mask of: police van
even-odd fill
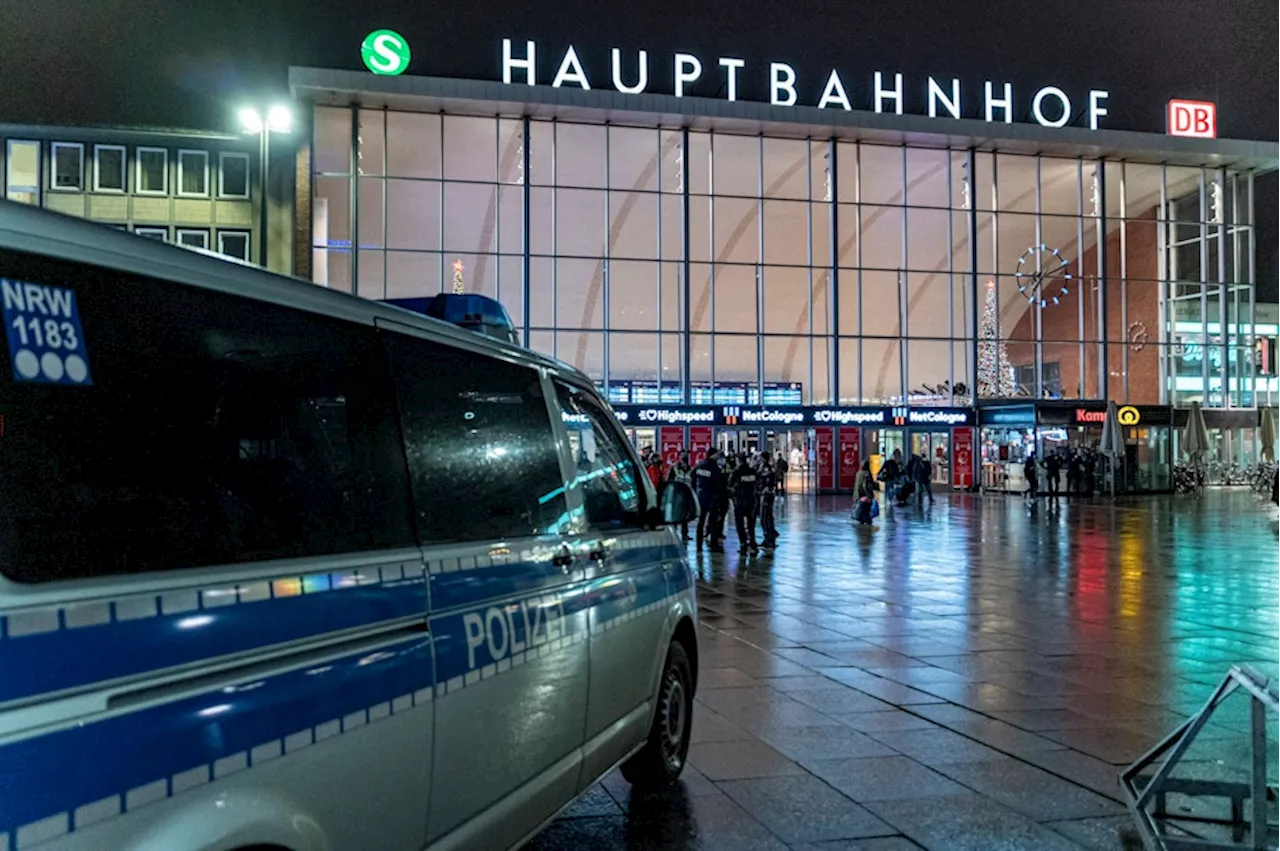
[[[9,364],[0,368],[0,851],[71,849],[166,851],[510,848],[518,845],[616,764],[633,784],[665,785],[684,767],[698,663],[694,582],[670,525],[692,519],[697,505],[686,485],[667,485],[659,499],[613,416],[586,376],[563,364],[427,317],[58,215],[0,201],[0,288]]]

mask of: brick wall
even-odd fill
[[[1075,282],[1074,297],[1042,309],[1043,362],[1058,362],[1064,397],[1106,398],[1137,404],[1160,404],[1158,335],[1160,319],[1157,234],[1154,208],[1127,222],[1124,249],[1127,282],[1122,285],[1120,228],[1115,226],[1108,234],[1106,264],[1108,281],[1106,334],[1109,378],[1106,395],[1098,387],[1100,347],[1092,341],[1097,340],[1097,245],[1086,250],[1079,264],[1073,264],[1084,276]],[[1034,310],[1028,310],[1022,315],[1010,333],[1008,347],[1010,362],[1016,366],[1035,363],[1034,338]],[[1083,309],[1086,345],[1083,365],[1080,356],[1079,310]],[[1146,345],[1127,342],[1131,330],[1146,330]],[[1128,380],[1127,396],[1125,390],[1126,371]]]

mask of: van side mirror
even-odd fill
[[[655,525],[667,525],[691,522],[697,519],[699,512],[699,506],[695,493],[688,483],[678,481],[667,481],[659,494],[658,516],[655,520]]]

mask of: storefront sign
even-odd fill
[[[1212,102],[1196,101],[1174,99],[1168,102],[1167,131],[1169,135],[1209,139],[1216,138],[1216,104]]]
[[[1117,414],[1118,423],[1122,426],[1137,426],[1141,421],[1141,414],[1137,408],[1133,406],[1123,406],[1118,409]]]
[[[963,408],[890,408],[872,407],[841,408],[810,406],[782,406],[772,407],[732,405],[712,406],[690,406],[624,405],[614,404],[613,408],[620,421],[632,426],[659,425],[679,426],[701,424],[725,427],[779,429],[808,427],[818,425],[861,426],[894,425],[901,427],[916,427],[969,425],[974,423],[973,411]]]
[[[963,87],[960,78],[930,77],[907,84],[902,73],[876,70],[845,82],[838,69],[831,69],[823,84],[820,78],[800,80],[794,67],[784,62],[769,62],[767,68],[748,68],[745,59],[721,56],[706,62],[698,55],[676,52],[662,62],[671,70],[675,97],[723,92],[727,101],[738,101],[740,89],[767,90],[769,104],[782,107],[803,106],[850,111],[856,108],[901,115],[908,111],[936,118],[976,117],[988,122],[1014,123],[1015,117],[1029,114],[1041,127],[1064,127],[1078,114],[1089,129],[1096,130],[1107,113],[1108,91],[1097,89],[1077,94],[1084,105],[1078,109],[1065,89],[1049,84],[1016,98],[1012,82],[985,80],[980,87]],[[593,83],[576,48],[570,44],[559,58],[550,86],[584,89],[609,88],[624,94],[639,95],[649,90],[651,61],[646,49],[624,55],[617,47],[609,52],[609,80],[602,80],[603,52],[588,55],[597,75]],[[525,40],[522,48],[509,37],[502,40],[502,83],[534,86],[538,81],[538,53],[536,41]]]
[[[987,408],[979,409],[979,422],[984,425],[1034,425],[1036,421],[1036,411],[1034,406],[1030,405]]]
[[[856,409],[818,408],[811,411],[811,422],[818,423],[835,423],[843,425],[858,424],[879,424],[887,421],[886,411],[882,409]]]
[[[664,470],[668,470],[677,463],[684,446],[684,428],[677,426],[665,426],[659,429],[659,443]]]
[[[834,456],[834,429],[828,426],[815,428],[816,457],[818,476],[818,490],[833,490],[835,485]]]
[[[1105,422],[1106,418],[1106,410],[1093,410],[1082,408],[1075,408],[1073,416],[1073,421],[1077,424],[1083,425],[1090,424],[1101,424]]]
[[[956,427],[952,433],[953,463],[952,467],[953,487],[967,490],[973,486],[974,466],[974,429],[970,427]]]
[[[860,454],[860,440],[861,430],[856,427],[840,427],[838,431],[840,458],[839,474],[838,478],[840,490],[851,490],[854,486],[861,461]]]
[[[894,407],[892,411],[892,421],[894,425],[943,425],[947,426],[966,425],[972,423],[972,413],[969,409],[959,408],[924,408]]]
[[[695,466],[705,460],[708,451],[712,444],[712,428],[704,426],[690,426],[689,433],[690,463]]]

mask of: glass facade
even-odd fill
[[[531,348],[556,356],[589,374],[617,401],[875,405],[970,405],[983,398],[1102,399],[1133,403],[1250,407],[1261,388],[1254,337],[1252,175],[1223,170],[718,132],[343,107],[314,108],[311,193],[313,281],[373,299],[417,297],[460,288],[500,299]]]

